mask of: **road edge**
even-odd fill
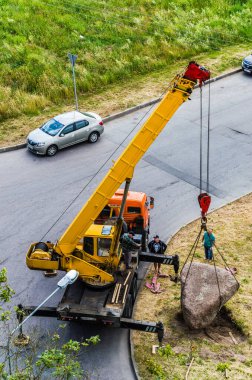
[[[149,101],[127,109],[118,113],[113,114],[106,117],[103,120],[105,123],[114,120],[132,113],[143,108],[153,105],[157,103],[161,100],[161,97],[159,97]],[[239,68],[224,74],[222,74],[209,80],[210,81],[206,81],[206,84],[214,82],[227,77],[233,75],[242,71],[242,68]],[[23,144],[19,144],[0,148],[0,153],[4,153],[7,152],[21,149],[26,148],[26,143],[21,143]],[[197,89],[198,85],[194,87]]]

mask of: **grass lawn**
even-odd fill
[[[163,321],[165,325],[165,331],[164,347],[155,356],[151,352],[152,345],[158,343],[155,335],[144,333],[134,332],[133,337],[135,348],[135,357],[142,380],[177,380],[184,379],[191,359],[194,358],[188,380],[215,380],[224,379],[241,380],[252,379],[252,320],[251,316],[252,304],[251,256],[252,242],[252,193],[209,214],[207,224],[213,226],[216,241],[221,252],[230,266],[238,269],[237,279],[240,283],[240,289],[232,299],[227,303],[222,312],[210,327],[201,331],[190,331],[184,324],[180,312],[180,284],[175,284],[167,278],[160,279],[161,287],[165,291],[159,295],[154,294],[144,287],[139,294],[134,314],[135,319]],[[195,239],[200,227],[200,221],[196,220],[183,228],[170,240],[168,247],[169,254],[179,252],[182,265]],[[204,253],[203,247],[199,246],[196,252],[195,260],[203,262]],[[172,275],[172,268],[163,266],[161,272]],[[223,267],[222,262],[215,251],[219,266]],[[152,268],[147,276],[151,277],[153,273]]]
[[[105,116],[159,95],[176,73],[181,72],[188,61],[194,59],[207,66],[216,74],[240,65],[241,59],[250,52],[252,36],[251,22],[252,14],[252,0],[211,0],[207,2],[202,0],[126,0],[76,0],[72,1],[66,0],[0,0],[0,43],[1,47],[0,64],[0,142],[1,146],[22,142],[29,131],[43,122],[48,117],[73,108],[74,104],[71,66],[67,56],[68,52],[78,55],[76,66],[76,78],[79,97],[80,109],[86,110],[91,109]]]
[[[142,75],[135,75],[130,79],[106,86],[98,91],[79,95],[79,110],[91,110],[98,113],[103,117],[119,112],[133,106],[160,96],[167,88],[169,83],[174,76],[182,71],[190,61],[187,59],[175,63],[162,70],[156,71],[150,74]],[[58,106],[51,103],[45,106],[43,110],[35,115],[30,115],[22,114],[12,118],[5,119],[0,122],[0,147],[13,145],[19,143],[24,143],[25,139],[29,132],[39,126],[49,118],[61,113],[74,109],[74,97],[71,101],[67,100]],[[213,77],[239,67],[243,57],[249,54],[250,50],[248,44],[224,48],[220,51],[216,51],[211,53],[203,53],[195,57],[190,57],[210,69]],[[29,100],[32,101],[32,95]]]

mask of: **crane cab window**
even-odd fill
[[[140,214],[141,212],[141,208],[139,207],[133,207],[131,206],[127,208],[128,213],[136,214]]]
[[[102,229],[102,230],[101,234],[104,235],[109,235],[111,234],[112,226],[108,225],[104,225]]]
[[[83,244],[83,248],[85,252],[91,255],[95,254],[94,253],[94,239],[91,237],[84,237]]]
[[[98,218],[102,219],[106,219],[104,220],[111,218],[109,217],[114,217],[116,216],[115,211],[114,209],[110,208],[110,206],[105,206],[104,208],[99,215],[100,216]]]
[[[109,256],[109,250],[111,245],[112,239],[108,238],[98,238],[98,256],[107,257]]]

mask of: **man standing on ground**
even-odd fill
[[[159,235],[155,235],[153,238],[153,239],[150,243],[149,241],[148,247],[150,252],[156,254],[164,254],[167,247],[167,246],[164,242],[160,240]],[[158,274],[162,274],[160,272],[161,264],[159,263],[154,263],[155,272],[157,272]]]
[[[131,251],[134,250],[139,249],[141,246],[141,244],[139,244],[135,243],[133,239],[134,233],[133,231],[129,231],[129,232],[124,234],[121,239],[122,250],[124,255],[124,260],[126,267],[126,269],[130,269],[133,267],[130,265],[131,261],[131,255],[132,257]]]
[[[212,248],[215,243],[215,237],[212,232],[212,228],[209,227],[204,233],[202,241],[203,241],[205,253],[205,259],[211,261],[213,257],[213,248]]]

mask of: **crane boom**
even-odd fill
[[[209,79],[209,71],[200,66],[194,62],[190,62],[184,74],[178,76],[173,80],[167,93],[150,116],[144,123],[139,131],[125,149],[109,171],[64,233],[60,238],[55,246],[57,252],[67,256],[72,253],[77,244],[105,206],[110,198],[124,181],[128,178],[132,178],[134,169],[136,165],[149,148],[177,110],[189,97],[198,80],[201,86],[202,81]]]
[[[138,289],[138,269],[140,261],[152,262],[173,265],[176,281],[179,268],[179,255],[151,254],[141,251],[141,244],[133,246],[140,249],[132,253],[131,265],[127,266],[125,261],[125,247],[120,242],[124,207],[126,203],[129,186],[136,165],[160,133],[182,103],[188,99],[198,80],[201,84],[210,77],[210,72],[194,62],[190,62],[183,75],[179,75],[173,80],[167,93],[114,164],[57,243],[46,242],[37,242],[31,244],[26,255],[26,263],[29,268],[35,270],[44,270],[47,275],[52,274],[58,270],[69,271],[74,268],[79,274],[79,279],[73,286],[67,288],[58,306],[40,309],[35,315],[55,317],[64,320],[79,320],[85,322],[90,321],[127,327],[147,331],[157,331],[161,340],[163,335],[163,326],[160,322],[155,325],[145,322],[131,320],[132,312]],[[107,219],[105,224],[95,224],[94,221],[123,182],[125,182],[125,187],[120,205],[120,212],[115,224],[112,219]],[[137,231],[135,237],[138,242],[147,236]],[[26,312],[36,311],[38,307],[25,307]],[[139,229],[139,217],[135,217],[135,224]]]

